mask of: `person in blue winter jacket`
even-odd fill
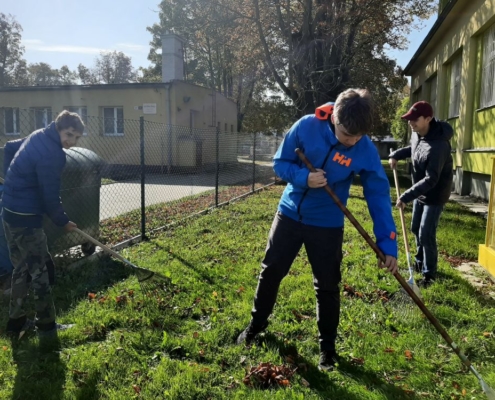
[[[320,351],[319,370],[331,370],[339,360],[335,345],[340,311],[340,289],[344,215],[323,187],[328,184],[341,200],[343,204],[347,203],[352,182],[355,175],[360,175],[365,197],[374,225],[374,231],[378,247],[386,256],[386,262],[379,262],[380,266],[392,273],[397,271],[397,254],[396,227],[393,219],[389,183],[376,148],[367,135],[372,125],[372,101],[370,93],[363,89],[348,89],[340,94],[335,103],[328,103],[316,109],[316,113],[302,117],[289,130],[274,157],[274,169],[277,175],[288,183],[281,198],[269,235],[267,247],[255,295],[251,321],[237,339],[238,344],[252,342],[259,333],[265,330],[276,300],[279,285],[288,272],[303,243],[312,269],[317,303],[317,318]],[[302,150],[318,171],[311,173],[300,160],[295,152],[296,147]]]
[[[57,117],[55,121],[45,128],[35,131],[26,138],[6,145],[6,156],[13,156],[6,172],[2,200],[3,223],[13,268],[9,315],[6,331],[10,334],[16,336],[21,332],[29,328],[32,324],[26,317],[25,302],[28,291],[28,276],[31,276],[31,287],[34,293],[34,300],[36,311],[36,326],[40,337],[56,337],[58,330],[67,329],[67,325],[57,324],[55,320],[55,310],[52,298],[48,271],[46,263],[49,257],[47,246],[47,240],[43,227],[43,218],[45,214],[58,226],[69,232],[75,228],[76,224],[70,221],[63,208],[60,198],[61,173],[66,162],[66,155],[64,150],[76,145],[84,130],[84,125],[79,115],[68,111],[63,111]]]

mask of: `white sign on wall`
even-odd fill
[[[156,103],[143,103],[142,110],[143,110],[143,114],[156,114],[157,112],[157,107]]]

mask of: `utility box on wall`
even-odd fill
[[[489,203],[487,223],[485,243],[479,246],[479,263],[493,276],[495,276],[495,178],[495,157],[492,157],[492,164],[491,181],[489,197]]]

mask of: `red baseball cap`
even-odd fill
[[[433,117],[433,109],[431,105],[427,102],[425,101],[420,101],[415,103],[414,103],[407,113],[401,116],[402,119],[409,120],[415,120],[422,116],[426,118],[427,117]]]

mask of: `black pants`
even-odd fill
[[[267,320],[273,309],[281,281],[287,275],[294,260],[302,246],[304,244],[312,270],[317,303],[317,321],[319,332],[319,342],[321,350],[334,350],[340,311],[340,295],[339,284],[341,280],[340,266],[342,259],[343,228],[327,228],[305,225],[277,212],[270,231],[265,257],[262,263],[262,270],[260,274],[252,311],[253,323],[262,324]]]

